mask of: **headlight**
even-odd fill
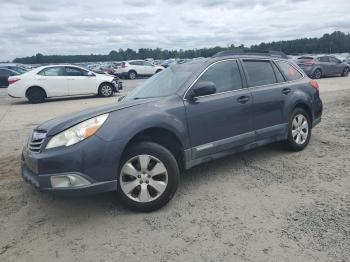
[[[48,144],[47,143],[46,149],[54,148],[61,146],[69,146],[77,143],[93,135],[100,128],[107,118],[109,114],[107,113],[87,120],[76,125],[71,127],[68,129],[52,137]]]

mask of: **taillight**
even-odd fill
[[[19,78],[15,78],[13,79],[9,79],[8,82],[9,84],[13,84],[21,79]]]
[[[315,63],[315,61],[311,60],[307,60],[309,61],[305,61],[304,60],[303,65],[308,65],[306,66],[310,65],[314,65]]]
[[[319,90],[319,85],[317,81],[315,80],[311,80],[310,83],[311,87],[316,88],[314,89]]]

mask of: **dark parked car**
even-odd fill
[[[297,63],[305,72],[309,76],[315,79],[318,79],[325,76],[330,76],[337,75],[348,76],[349,74],[350,68],[349,64],[346,63],[333,56],[320,56],[316,57],[308,56],[302,56],[297,59]]]
[[[15,64],[7,63],[3,63],[5,64],[0,64],[0,68],[4,68],[12,70],[18,72],[20,74],[26,73],[28,70],[26,68],[19,66]]]
[[[0,68],[0,87],[8,87],[9,83],[8,80],[9,76],[12,76],[19,75],[19,73],[13,70],[4,68]]]
[[[116,191],[123,204],[132,209],[142,211],[150,211],[162,207],[173,197],[178,186],[180,171],[234,153],[250,149],[273,142],[283,141],[290,150],[300,151],[308,145],[312,129],[321,121],[322,105],[316,80],[310,80],[297,65],[289,61],[264,54],[234,54],[223,52],[210,59],[196,60],[182,64],[176,64],[150,78],[135,89],[119,103],[102,106],[48,121],[36,127],[23,150],[22,157],[22,174],[24,179],[43,191],[67,194],[72,193],[78,194]]]

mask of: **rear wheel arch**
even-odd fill
[[[43,92],[43,99],[46,99],[48,97],[47,94],[46,90],[43,88],[39,86],[32,86],[28,87],[25,93],[25,97],[29,100],[31,101],[29,102],[37,103],[44,102],[42,101],[34,101],[31,99],[30,98],[30,92],[33,92],[35,90],[41,90],[39,91]]]
[[[297,108],[301,108],[301,109],[305,110],[308,115],[308,116],[310,120],[312,125],[313,120],[313,116],[311,108],[306,104],[308,103],[303,102],[299,102],[297,103],[296,103],[290,112],[289,116],[289,118],[292,113],[293,115],[293,113]]]

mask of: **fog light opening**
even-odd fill
[[[63,175],[51,176],[50,181],[51,179],[51,186],[54,188],[68,188],[86,186],[92,184],[87,180],[81,176],[76,174],[66,174],[68,175]]]

